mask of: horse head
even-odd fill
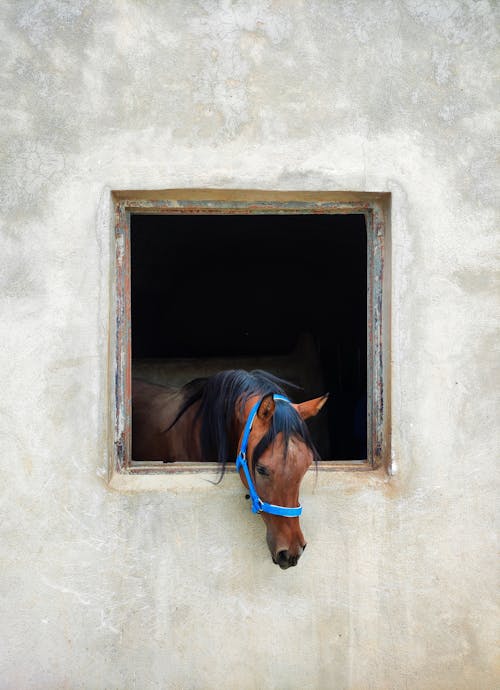
[[[328,400],[327,395],[297,404],[292,403],[282,396],[268,394],[263,397],[251,396],[244,402],[243,413],[246,423],[242,428],[240,439],[240,458],[242,442],[245,446],[244,456],[250,458],[246,469],[238,464],[242,481],[250,491],[254,512],[260,512],[266,525],[266,538],[273,562],[283,569],[296,565],[306,546],[306,542],[300,527],[299,489],[304,475],[317,455],[309,436],[305,420],[316,415]]]
[[[219,460],[222,478],[228,460],[235,457],[242,481],[249,490],[253,512],[261,513],[267,528],[267,541],[273,561],[283,569],[296,565],[306,545],[298,519],[302,509],[299,503],[300,484],[310,464],[319,458],[304,420],[316,415],[326,403],[328,395],[294,405],[286,396],[282,384],[294,385],[263,371],[225,370],[205,379],[195,379],[178,390],[134,380],[133,407],[133,452],[135,460],[152,460],[175,461],[183,460],[208,461]]]

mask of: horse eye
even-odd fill
[[[258,465],[256,469],[257,471],[260,475],[269,476],[269,472],[268,472],[267,468],[261,465]]]

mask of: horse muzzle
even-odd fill
[[[305,544],[301,547],[300,547],[297,553],[293,553],[285,549],[277,552],[276,554],[272,555],[272,559],[274,563],[278,565],[282,569],[287,569],[290,567],[296,566],[300,557],[302,554],[307,544]]]

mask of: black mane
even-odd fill
[[[271,394],[288,395],[284,387],[297,388],[299,387],[262,370],[247,371],[238,369],[222,371],[206,379],[197,379],[184,386],[185,399],[168,431],[195,402],[200,401],[200,406],[195,419],[201,419],[200,437],[202,457],[204,461],[218,461],[221,465],[221,478],[224,473],[226,463],[235,461],[239,439],[234,437],[234,422],[238,404],[242,408],[249,397],[253,395],[265,396]],[[256,447],[252,459],[253,465],[279,433],[283,434],[285,458],[289,441],[293,436],[301,439],[312,452],[316,462],[319,458],[306,425],[295,409],[287,402],[278,400],[269,430]]]

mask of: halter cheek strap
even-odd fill
[[[262,501],[258,495],[250,473],[246,457],[249,437],[251,429],[261,401],[260,399],[251,410],[247,419],[243,433],[241,445],[236,460],[236,470],[243,469],[248,485],[251,502],[251,508],[253,513],[259,513],[264,512],[275,515],[286,517],[297,517],[301,515],[303,506],[291,507],[280,506]],[[290,402],[286,397],[282,395],[274,394],[272,399]]]

